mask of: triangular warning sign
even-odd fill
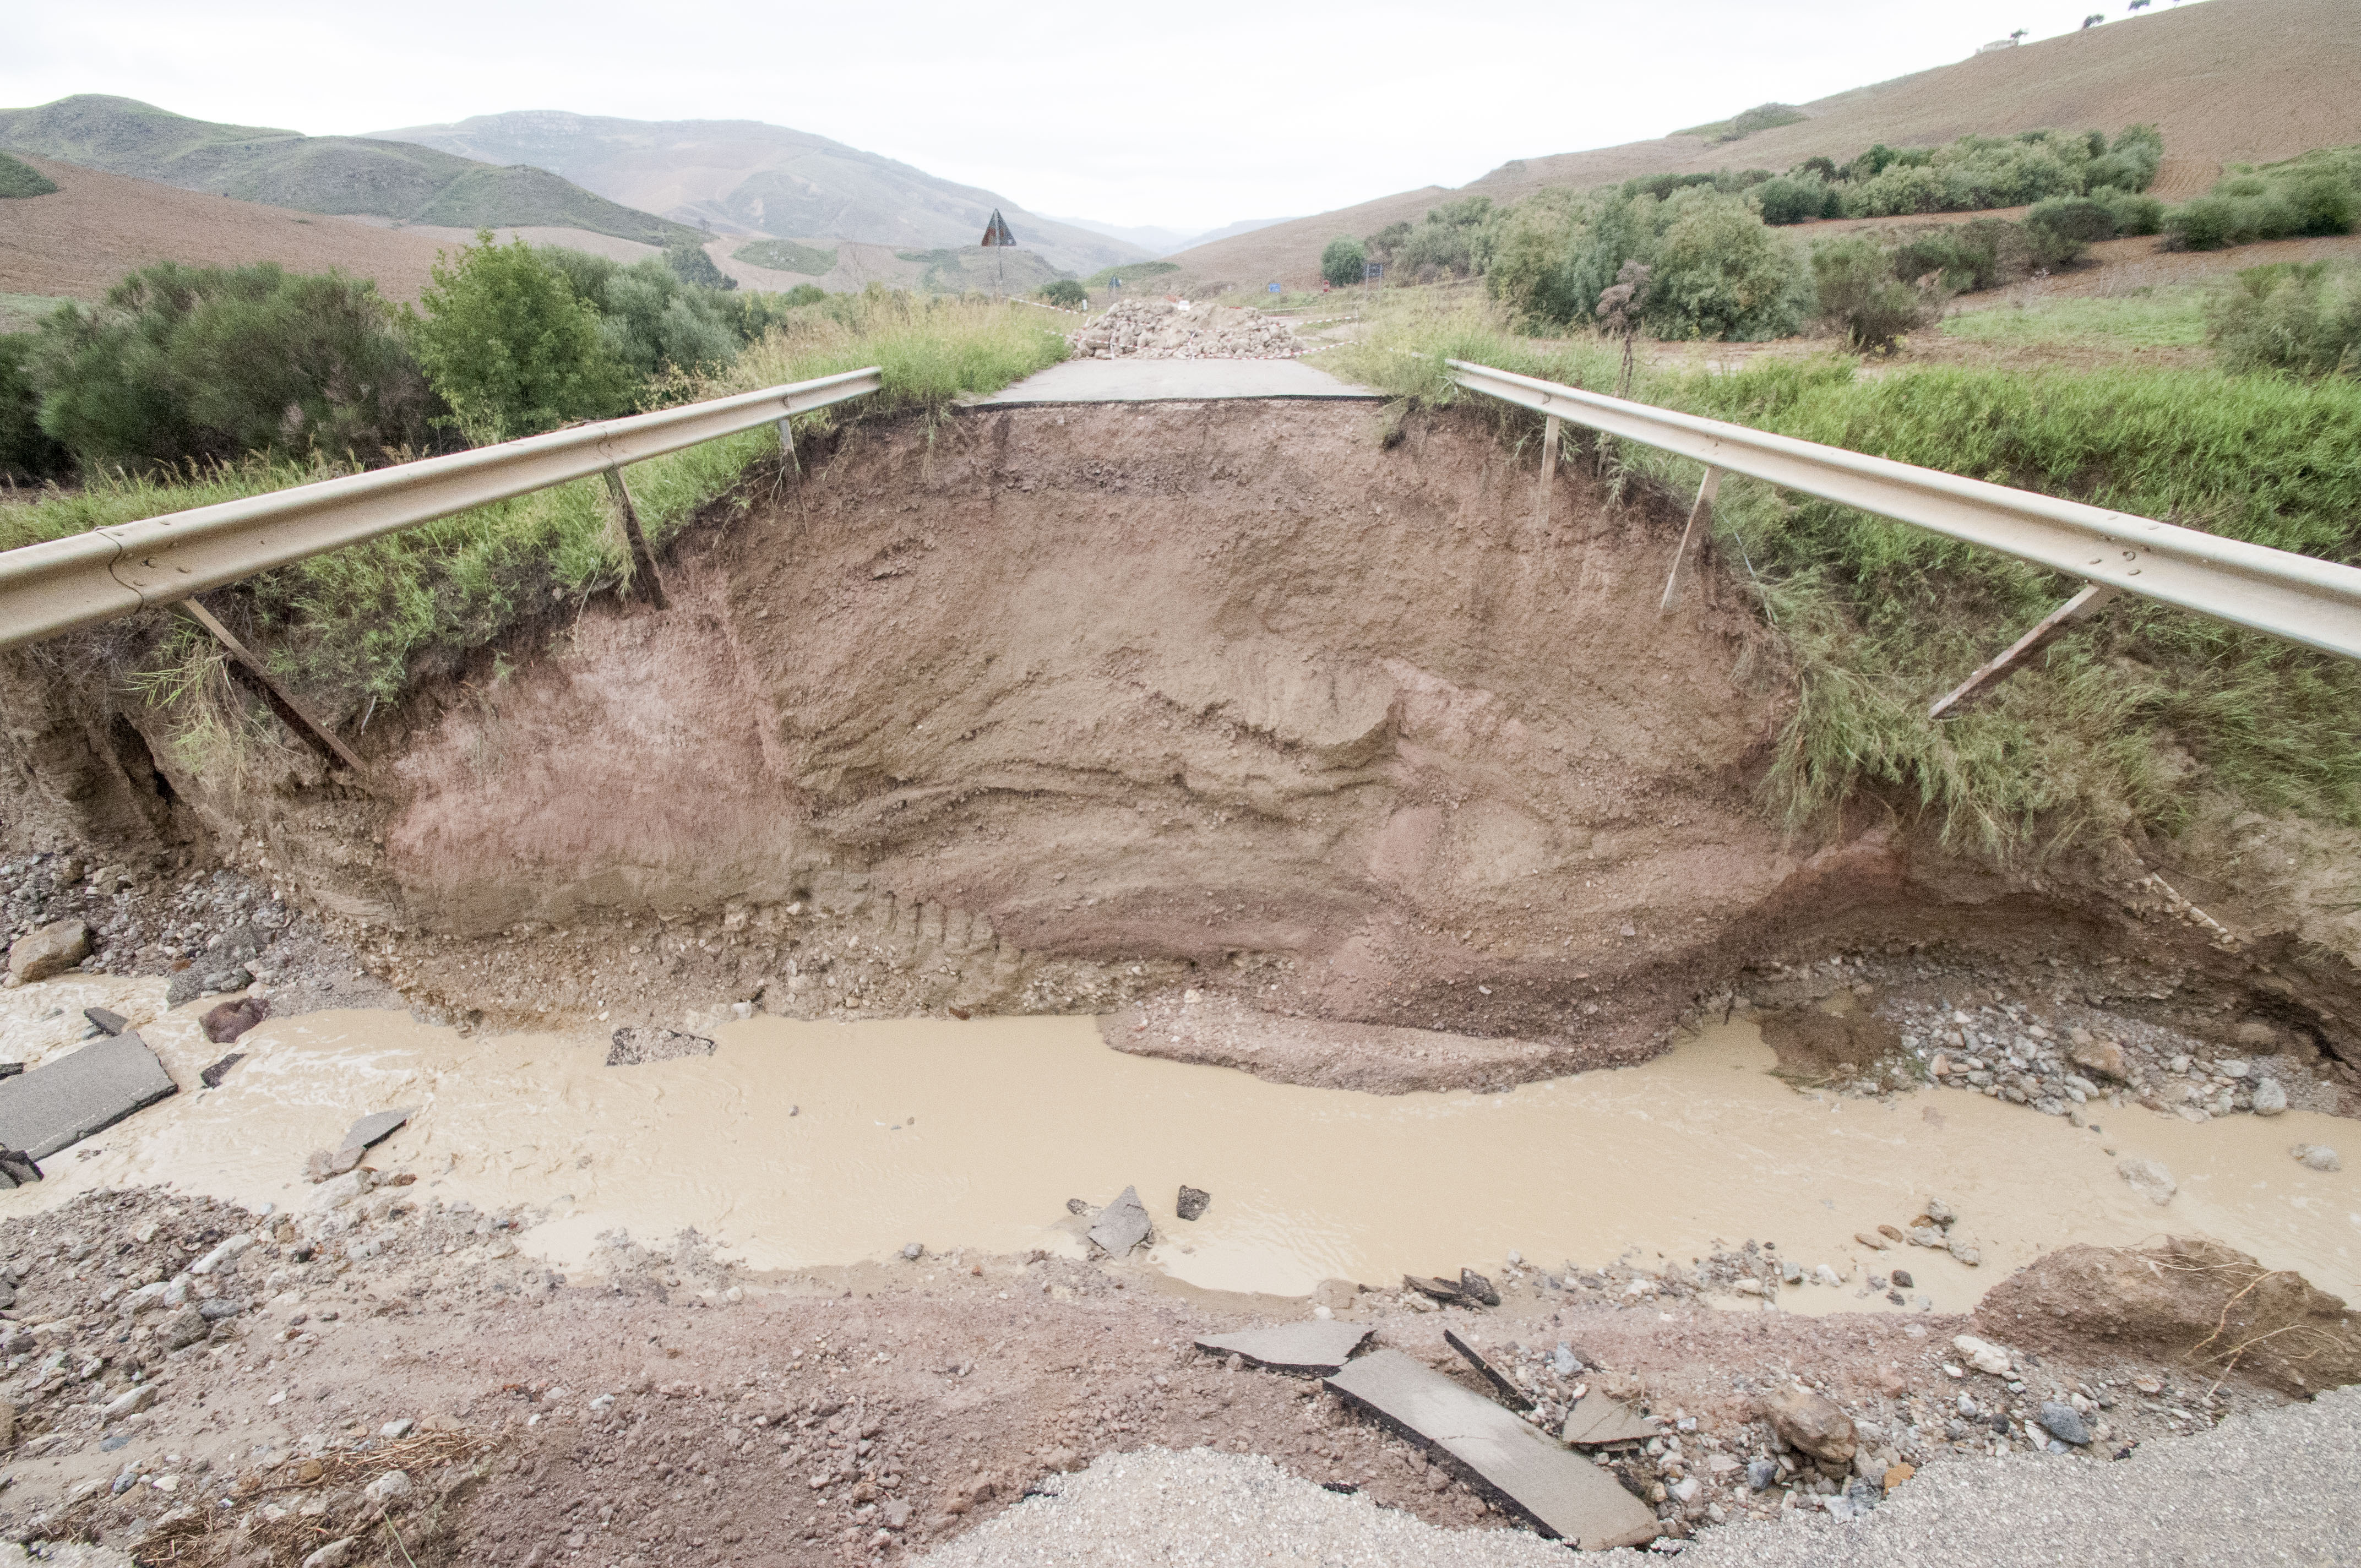
[[[995,208],[993,212],[989,222],[980,243],[983,247],[1014,247],[1017,243],[1000,211]]]

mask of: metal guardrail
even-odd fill
[[[882,371],[874,367],[569,429],[97,530],[0,553],[0,648],[7,648],[179,600],[246,576],[448,515],[602,473],[881,389]]]
[[[1983,546],[2109,589],[2169,604],[2328,652],[2361,660],[2361,569],[2163,522],[1598,394],[1459,360],[1448,360],[1459,385],[1502,400],[1705,463],[1710,487],[1720,471],[1746,475],[1790,489]],[[1710,505],[1708,487],[1697,511]]]

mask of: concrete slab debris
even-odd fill
[[[1444,1337],[1447,1344],[1473,1365],[1516,1409],[1529,1409],[1533,1401],[1521,1388],[1490,1365],[1481,1354],[1454,1331],[1445,1329]]]
[[[1199,1349],[1215,1354],[1237,1354],[1247,1363],[1283,1370],[1331,1372],[1344,1365],[1373,1332],[1370,1326],[1334,1321],[1310,1320],[1267,1328],[1197,1337],[1194,1343]]]
[[[1401,1277],[1405,1287],[1445,1304],[1460,1304],[1466,1299],[1457,1285],[1434,1278],[1405,1275]]]
[[[1126,1187],[1120,1196],[1104,1209],[1088,1234],[1089,1240],[1115,1257],[1124,1257],[1148,1236],[1151,1227],[1149,1218],[1134,1187]]]
[[[1202,1217],[1212,1201],[1210,1193],[1183,1184],[1179,1189],[1176,1209],[1177,1217],[1183,1221],[1193,1222]]]
[[[420,1108],[409,1107],[377,1113],[358,1120],[349,1129],[340,1147],[340,1152],[366,1149],[383,1140],[404,1124]]]
[[[1487,1307],[1498,1307],[1500,1303],[1500,1298],[1496,1288],[1487,1277],[1463,1266],[1460,1276],[1459,1289],[1464,1299]]]
[[[1564,1449],[1515,1415],[1402,1353],[1386,1348],[1354,1361],[1325,1379],[1327,1387],[1415,1441],[1449,1457],[1508,1510],[1529,1520],[1541,1531],[1590,1552],[1642,1544],[1655,1539],[1660,1528],[1652,1509],[1596,1464]]]
[[[1627,1405],[1598,1392],[1577,1400],[1560,1431],[1562,1441],[1576,1446],[1597,1446],[1626,1442],[1642,1442],[1660,1434],[1656,1424]]]
[[[208,1089],[219,1087],[232,1068],[244,1059],[246,1053],[232,1051],[200,1071],[201,1082]]]
[[[20,1151],[0,1149],[0,1187],[12,1188],[24,1186],[45,1179],[34,1158]],[[13,1306],[13,1292],[9,1304]]]
[[[640,1065],[650,1062],[713,1054],[717,1046],[712,1039],[675,1031],[653,1027],[626,1027],[614,1030],[605,1066]]]
[[[0,1147],[20,1150],[38,1161],[177,1091],[177,1084],[135,1031],[121,1035],[98,1040],[32,1071],[0,1080]]]
[[[107,1008],[93,1006],[83,1009],[86,1020],[107,1036],[118,1036],[130,1026],[128,1021],[125,1016]]]

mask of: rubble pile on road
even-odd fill
[[[1249,308],[1210,306],[1181,301],[1121,300],[1068,338],[1078,357],[1207,358],[1293,358],[1312,351],[1312,345],[1298,341],[1290,323]]]

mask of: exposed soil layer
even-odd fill
[[[91,644],[67,640],[8,656],[0,685],[16,777],[3,813],[14,841],[212,854],[318,915],[326,932],[429,1014],[468,1023],[677,1023],[682,1008],[732,1002],[795,1016],[1114,1009],[1181,992],[1303,1021],[1292,1033],[1339,1063],[1389,1030],[1483,1036],[1460,1081],[1531,1078],[1633,1058],[1760,964],[1935,948],[2029,969],[2059,955],[2136,960],[2145,991],[2196,1017],[2273,1008],[2335,1050],[2352,1043],[2361,920],[2332,893],[2354,871],[2325,839],[2255,817],[2191,838],[2212,926],[2127,847],[2015,875],[1960,862],[1874,802],[1821,842],[1784,838],[1764,805],[1761,775],[1790,697],[1776,643],[1730,573],[1711,563],[1680,612],[1656,609],[1680,510],[1564,469],[1543,504],[1528,460],[1464,411],[1391,422],[1357,406],[1241,402],[1010,409],[848,428],[793,477],[767,466],[710,509],[665,565],[671,610],[601,602],[442,670],[423,669],[401,710],[344,723],[371,767],[364,784],[291,748],[199,777],[169,743],[169,718],[111,690]]]
[[[732,1277],[692,1234],[653,1251],[618,1239],[595,1272],[563,1279],[531,1259],[533,1213],[478,1213],[390,1170],[312,1188],[293,1213],[260,1218],[228,1205],[148,1190],[82,1197],[50,1213],[0,1223],[0,1253],[18,1294],[5,1318],[15,1455],[0,1522],[8,1538],[142,1541],[143,1561],[290,1567],[333,1541],[356,1538],[355,1564],[395,1561],[394,1536],[417,1563],[796,1563],[860,1561],[952,1537],[1047,1476],[1114,1450],[1203,1445],[1270,1455],[1290,1471],[1450,1525],[1507,1525],[1508,1518],[1465,1479],[1345,1410],[1312,1382],[1240,1367],[1193,1351],[1196,1335],[1302,1315],[1303,1303],[1189,1294],[1137,1269],[1048,1259],[934,1257],[762,1281]],[[2038,1355],[2014,1345],[2016,1390],[1983,1373],[1947,1374],[1958,1318],[1816,1319],[1705,1309],[1690,1269],[1654,1258],[1583,1274],[1488,1264],[1503,1302],[1497,1310],[1440,1306],[1406,1291],[1323,1287],[1324,1309],[1481,1389],[1474,1371],[1441,1340],[1446,1326],[1475,1343],[1551,1413],[1584,1387],[1638,1402],[1676,1425],[1664,1443],[1615,1449],[1611,1467],[1678,1534],[1832,1495],[1849,1476],[2048,1441],[2025,1423],[2041,1398],[2075,1402],[2093,1431],[2092,1461],[2276,1398],[2234,1380],[2216,1392],[2120,1353]],[[1802,1379],[1860,1422],[1855,1464],[1825,1466],[1773,1437],[1760,1401]],[[1758,1490],[1744,1472],[1768,1459],[1778,1480]],[[410,1486],[368,1485],[400,1465]]]

